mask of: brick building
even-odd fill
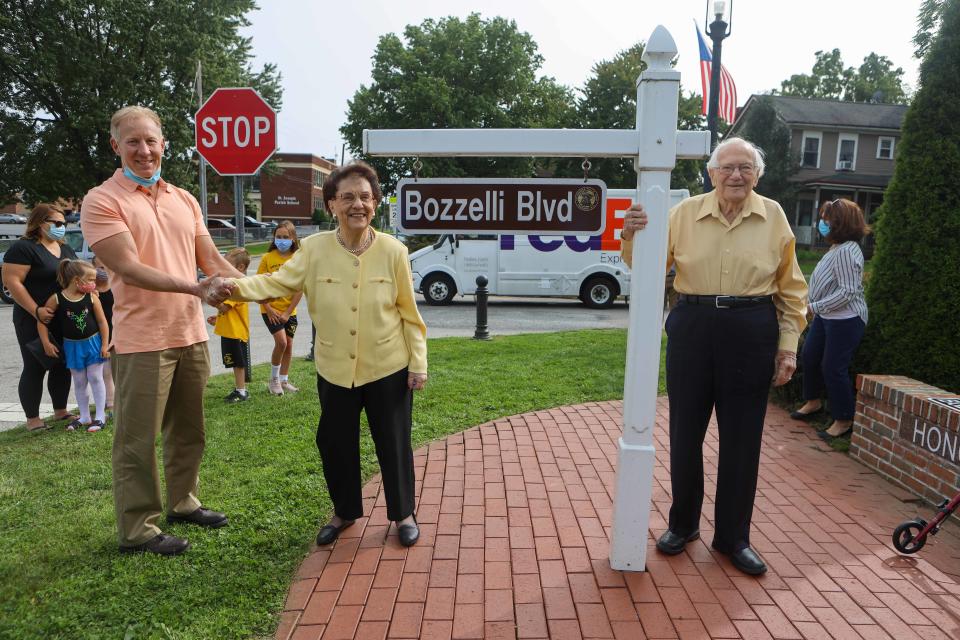
[[[309,223],[315,209],[323,209],[322,188],[325,178],[337,167],[332,161],[310,154],[288,153],[277,153],[260,174],[246,178],[248,186],[247,201],[257,208],[256,217],[264,221],[279,221],[288,219],[298,223]],[[234,215],[234,204],[230,178],[224,178],[219,191],[211,194],[207,212],[211,217],[231,219]],[[210,181],[212,192],[219,181],[215,178]]]

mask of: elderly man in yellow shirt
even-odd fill
[[[798,338],[805,325],[807,286],[796,259],[794,235],[779,204],[752,191],[765,170],[762,151],[741,138],[729,138],[716,147],[707,165],[714,191],[687,199],[670,211],[667,269],[675,265],[679,303],[668,315],[666,371],[670,416],[670,447],[672,500],[668,530],[658,540],[657,549],[670,556],[681,553],[687,542],[697,539],[704,492],[702,445],[711,413],[715,410],[719,433],[719,453],[712,548],[726,555],[738,569],[753,576],[766,572],[766,565],[750,546],[749,533],[757,485],[762,433],[770,384],[783,385],[795,371]],[[641,205],[634,205],[625,213],[622,254],[625,261],[631,263],[634,233],[644,228],[647,218]]]
[[[420,533],[415,519],[414,468],[411,441],[413,390],[423,389],[427,380],[426,328],[416,306],[407,248],[393,237],[375,232],[370,224],[382,195],[376,172],[366,163],[354,162],[331,173],[323,187],[325,205],[337,216],[338,230],[305,237],[293,257],[273,273],[234,280],[235,299],[256,300],[284,297],[304,292],[316,331],[315,356],[321,413],[316,440],[335,514],[316,536],[318,545],[330,544],[363,513],[359,443],[360,412],[365,410],[380,466],[389,519],[397,523],[399,540],[405,547],[416,543]]]

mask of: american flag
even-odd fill
[[[737,98],[736,87],[732,77],[721,63],[721,73],[719,91],[719,106],[718,115],[728,123],[732,124],[736,118]],[[702,81],[702,114],[708,114],[710,83],[712,64],[712,54],[697,24],[697,33],[699,44],[701,77]]]

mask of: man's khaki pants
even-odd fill
[[[113,451],[113,485],[120,546],[134,546],[145,542],[162,532],[157,524],[162,512],[162,505],[155,447],[157,434],[162,433],[163,451],[168,510],[183,515],[194,511],[201,505],[196,496],[199,468],[205,444],[203,408],[203,393],[210,371],[209,352],[205,341],[190,346],[143,353],[112,354],[111,365],[116,387],[115,406],[115,431]]]

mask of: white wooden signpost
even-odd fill
[[[647,229],[635,237],[630,294],[631,299],[625,377],[623,434],[620,440],[610,554],[613,569],[643,571],[645,565],[655,450],[653,442],[662,329],[662,308],[667,238],[667,217],[671,171],[677,159],[700,159],[710,152],[709,131],[676,131],[680,74],[669,64],[678,52],[673,38],[663,26],[658,26],[648,39],[643,57],[647,67],[638,80],[636,129],[630,130],[498,129],[364,130],[363,153],[374,156],[449,156],[632,157],[638,176],[638,195],[650,218]]]

